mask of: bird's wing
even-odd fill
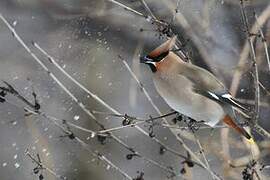
[[[237,100],[233,97],[232,96],[227,90],[221,91],[223,92],[218,91],[214,91],[208,90],[203,89],[198,86],[194,85],[193,87],[195,92],[211,99],[220,103],[227,104],[237,108],[244,111],[248,111],[248,109],[244,107],[242,103]]]
[[[248,110],[240,104],[242,103],[240,103],[231,96],[228,91],[224,90],[225,91],[219,91],[218,87],[216,90],[204,89],[200,87],[200,83],[196,83],[197,81],[191,79],[186,77],[186,76],[179,74],[179,79],[189,80],[189,81],[188,85],[192,86],[192,89],[194,93],[201,95],[207,98],[217,102],[221,104],[223,104],[223,108],[225,115],[223,119],[223,123],[224,122],[229,126],[247,138],[247,139],[252,140],[252,139],[249,133],[242,127],[238,125],[238,121],[234,112],[233,106],[238,108],[244,111]],[[182,84],[183,87],[186,84]],[[207,104],[204,105],[207,106]]]
[[[197,66],[191,64],[187,64],[184,71],[180,72],[179,75],[182,75],[186,77],[192,82],[194,90],[195,91],[200,94],[220,103],[228,104],[244,111],[249,111],[243,106],[244,105],[234,98],[232,96],[222,83],[222,82],[217,79],[213,74],[206,70]]]

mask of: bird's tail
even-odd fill
[[[244,136],[249,140],[251,139],[251,137],[249,133],[242,127],[241,127],[234,122],[232,118],[228,115],[226,115],[223,120],[224,124],[225,123],[230,127],[236,130],[236,131]]]

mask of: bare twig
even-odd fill
[[[176,16],[177,12],[178,14],[180,4],[180,0],[177,0],[176,5],[175,12],[173,13],[172,22],[173,23],[174,23]]]
[[[114,138],[116,137],[110,133],[109,134],[106,132],[96,132],[89,129],[84,128],[67,121],[65,121],[66,124],[77,129],[90,133],[92,138],[96,135],[108,136],[113,138],[114,140],[127,149],[132,152],[132,154],[143,159],[148,162],[168,172],[172,174],[172,176],[174,176],[176,175],[174,171],[171,169],[165,166],[164,166],[157,162],[151,159],[144,156],[133,148],[124,143],[123,141],[118,138]],[[38,111],[33,112],[33,111],[27,109],[27,111],[37,115],[40,115],[49,120],[50,120],[58,127],[64,132],[69,135],[72,134],[74,134],[59,124],[58,121],[63,122],[63,120],[50,116],[43,112],[40,111],[36,112]],[[118,170],[121,169],[115,165],[113,165],[114,168]],[[107,164],[112,165],[112,161]],[[123,174],[122,171],[121,174]],[[106,159],[108,160],[107,157]]]
[[[34,114],[40,115],[52,122],[66,134],[69,135],[72,135],[72,138],[79,142],[83,147],[93,155],[97,157],[102,161],[103,161],[111,167],[112,167],[117,171],[123,176],[128,179],[132,180],[132,178],[125,172],[111,161],[104,155],[103,155],[99,152],[95,150],[95,151],[90,148],[86,143],[76,136],[69,130],[68,130],[57,122],[58,121],[62,121],[54,117],[48,115],[43,112],[38,111],[40,112],[38,112],[32,112]],[[66,122],[64,122],[68,124],[68,125],[72,125],[72,123]],[[31,110],[27,110],[30,112],[32,111]],[[79,126],[74,126],[77,127]]]
[[[263,11],[257,19],[257,23],[254,24],[251,29],[246,29],[251,33],[252,33],[256,34],[259,28],[258,25],[263,26],[267,20],[270,16],[270,4],[269,6],[263,10]],[[221,131],[221,140],[223,148],[223,156],[226,161],[230,162],[231,160],[230,155],[230,151],[228,142],[228,137],[229,129],[225,128],[224,130],[224,127]],[[247,39],[241,52],[239,58],[240,56],[238,63],[238,67],[242,67],[245,65],[245,61],[249,58],[248,57],[250,50],[250,41]],[[241,77],[243,73],[243,71],[235,71],[234,75],[233,76],[230,88],[230,91],[233,96],[235,96],[237,92],[240,82]],[[252,128],[264,136],[270,138],[270,134],[260,126],[257,124]],[[253,45],[254,39],[255,41],[255,36],[251,36],[249,37]],[[227,164],[224,164],[225,168],[224,172],[227,172],[228,166],[227,168]],[[267,91],[261,83],[259,82],[260,87]],[[255,105],[255,102],[252,104]]]
[[[204,150],[196,134],[193,132],[194,137],[196,140],[196,142],[199,148],[199,151],[202,155],[206,165],[210,170],[210,166],[208,161],[204,152]]]
[[[257,23],[254,24],[251,29],[250,32],[255,34],[257,33],[259,28],[258,25],[263,26],[267,21],[270,17],[270,5],[268,5],[259,16],[257,19]],[[238,87],[240,83],[241,76],[243,72],[241,71],[236,71],[233,77],[230,89],[230,92],[234,95],[236,94]],[[248,41],[246,41],[242,50],[239,57],[240,57],[239,61],[238,62],[238,66],[240,67],[244,66],[245,62],[248,58],[249,52],[250,50]],[[253,43],[254,42],[255,36],[254,36],[251,37]]]
[[[134,9],[115,0],[107,0],[123,8],[128,11],[132,12],[137,15],[138,15],[146,19],[147,22],[151,22],[153,24],[157,25],[158,29],[161,29],[162,33],[162,35],[166,35],[168,39],[170,37],[168,32],[172,33],[173,36],[175,34],[172,31],[171,27],[169,27],[169,23],[168,23],[164,21],[159,20],[153,16],[153,17],[148,16],[138,11],[134,10]],[[188,61],[189,59],[186,53],[180,50],[180,48],[176,45],[175,44],[176,49],[179,49],[179,55],[184,59]],[[144,1],[150,14],[153,14],[149,7],[148,6]],[[178,44],[179,42],[181,46],[184,43],[182,43],[178,40],[177,39]],[[180,3],[176,4],[179,5],[179,4]]]
[[[125,5],[124,4],[114,0],[108,0],[108,1],[113,3],[125,9],[126,10],[127,10],[137,15],[147,18],[147,16],[146,16],[142,13],[135,10]]]
[[[32,103],[27,100],[16,91],[8,82],[4,81],[2,82],[8,87],[0,87],[0,90],[11,93],[12,94],[18,98],[29,106],[34,109],[37,109],[37,106],[36,105]]]
[[[140,0],[145,8],[151,16],[153,19],[157,20],[156,16],[155,16],[145,1],[146,0]]]
[[[71,97],[73,101],[74,101],[92,118],[98,123],[98,122],[91,112],[88,110],[86,108],[70,91],[66,88],[52,72],[50,72],[46,65],[36,56],[24,42],[18,35],[15,30],[2,15],[3,14],[0,14],[0,18],[6,25],[12,33],[16,39],[24,48],[34,59],[48,74],[61,88],[63,90]]]
[[[260,82],[259,83],[260,87],[266,92],[267,96],[270,96],[270,94],[269,90],[267,90],[265,86]]]
[[[259,80],[258,69],[256,61],[256,57],[252,39],[250,34],[247,16],[246,16],[244,8],[244,4],[243,0],[240,0],[240,2],[241,12],[245,27],[247,32],[247,36],[250,48],[250,53],[253,65],[254,82],[255,90],[255,105],[253,117],[253,121],[251,121],[250,125],[259,133],[264,136],[270,138],[270,133],[268,132],[258,124],[259,115],[260,111],[260,95]],[[258,21],[258,18],[257,19]]]
[[[241,99],[237,98],[238,101],[244,104],[252,105],[256,105],[255,104],[254,100],[248,99]],[[266,108],[270,106],[270,104],[267,102],[262,102],[260,103],[261,107],[262,107]]]
[[[172,176],[176,176],[175,172],[171,169],[151,159],[144,156],[133,148],[124,143],[123,141],[118,138],[115,138],[112,134],[108,134],[104,133],[96,132],[93,131],[79,126],[74,124],[67,121],[65,123],[73,127],[86,132],[91,133],[91,135],[92,139],[95,135],[106,135],[113,138],[114,140],[123,146],[127,149],[132,152],[132,155],[137,157],[141,158],[147,162],[148,162],[172,174]],[[48,119],[52,120],[55,124],[63,130],[63,128],[55,121],[59,121],[60,120],[54,117],[50,116],[49,116],[44,113],[41,114],[41,115]],[[116,169],[121,169],[115,165],[113,167]],[[70,132],[66,132],[69,134],[70,134]],[[110,162],[109,164],[111,165],[112,163]],[[78,136],[77,139],[78,141]],[[80,141],[82,141],[81,139]]]
[[[144,119],[131,118],[131,121],[133,121],[135,122],[129,122],[131,123],[126,125],[125,125],[112,128],[99,131],[98,133],[104,134],[105,133],[118,130],[129,127],[133,127],[138,125],[141,124],[153,121],[160,119],[176,114],[178,112],[172,112],[170,113],[156,117],[145,119],[143,120]],[[119,117],[129,118],[129,116],[125,115],[120,115],[122,116],[116,115]],[[138,121],[139,122],[136,122],[134,121]]]
[[[161,124],[161,126],[171,128],[182,130],[189,130],[189,128],[190,127],[186,126],[181,127],[183,126],[179,126],[171,125]],[[228,126],[224,125],[216,125],[215,127],[205,126],[200,126],[199,130],[200,128],[200,130],[205,129],[215,129],[228,128]]]
[[[131,177],[125,172],[120,168],[117,166],[112,162],[105,156],[99,152],[95,150],[94,150],[87,144],[82,140],[80,138],[76,137],[75,138],[82,146],[83,147],[92,154],[102,161],[103,161],[110,166],[120,173],[124,178],[131,180],[133,180],[133,178]]]
[[[55,59],[51,56],[36,43],[33,43],[33,45],[45,55],[50,61],[52,63],[67,77],[79,87],[87,93],[98,102],[104,106],[106,108],[117,115],[118,116],[122,116],[122,114],[112,107],[99,97],[95,94],[93,93],[84,86],[81,84],[71,76],[57,63]],[[163,143],[155,137],[151,138],[153,140],[157,143],[162,146],[165,146],[167,150],[173,154],[182,158],[186,158],[185,156],[170,148]],[[143,134],[149,137],[149,134],[144,130],[140,127],[136,125],[133,126]],[[105,128],[101,128],[105,131],[107,130]]]
[[[49,120],[50,120],[58,127],[70,137],[78,142],[79,142],[82,147],[93,155],[97,157],[102,161],[108,165],[108,166],[113,168],[118,172],[125,178],[131,180],[133,180],[133,178],[131,177],[124,171],[107,158],[107,157],[96,150],[94,150],[86,143],[78,137],[73,134],[74,133],[67,129],[66,129],[58,123],[56,122],[58,121],[54,121],[54,118],[52,119],[51,120],[49,116],[43,116],[46,118]],[[45,115],[44,112],[43,114]],[[70,136],[71,135],[73,136]]]
[[[161,21],[155,18],[152,18],[146,15],[145,15],[142,13],[138,11],[134,10],[134,9],[115,0],[108,0],[108,1],[113,3],[125,9],[126,10],[127,10],[135,14],[145,18],[148,20],[152,21],[161,25],[167,25],[167,23]]]
[[[249,29],[248,19],[245,12],[244,8],[244,4],[243,0],[240,0],[241,13],[243,22],[246,29],[246,35],[249,43],[250,51],[250,55],[252,60],[253,66],[254,78],[255,96],[255,105],[253,117],[253,124],[257,124],[259,117],[259,111],[260,105],[259,107],[260,99],[260,93],[259,82],[259,78],[256,56],[254,47],[253,42],[251,38],[251,35]]]
[[[161,111],[159,109],[154,103],[149,94],[146,90],[143,85],[132,70],[131,69],[126,61],[120,56],[119,57],[122,61],[129,72],[135,80],[145,95],[147,99],[159,115],[162,115]],[[202,162],[190,148],[186,145],[182,139],[174,129],[170,129],[169,127],[170,130],[175,136],[177,140],[184,148],[185,149],[189,152],[193,159],[194,159],[202,165],[211,175],[217,179],[220,179],[220,177],[218,176]],[[169,122],[164,118],[163,117],[163,122],[168,125],[169,125]]]
[[[45,113],[39,110],[37,110],[33,111],[25,107],[24,108],[25,112],[31,113],[31,114],[35,115],[39,115],[54,123],[56,126],[68,135],[74,135],[71,131],[66,129],[64,126],[60,125],[57,121],[63,121],[61,120],[56,118],[48,115]],[[126,178],[132,180],[132,178],[126,173],[108,159],[105,156],[98,152],[88,148],[86,149],[92,154],[112,167]],[[58,178],[62,179],[66,179],[66,178],[56,174],[54,171],[35,159],[29,152],[27,149],[26,154],[26,155],[40,167],[45,170],[46,170],[51,174]],[[83,147],[87,147],[88,145],[80,139],[77,137],[75,137],[75,141],[76,139]],[[77,128],[80,129],[83,127],[80,127],[69,122],[65,122],[67,124]],[[87,133],[88,132],[94,133],[93,131],[87,129]],[[24,101],[27,105],[30,104],[31,104],[28,100],[24,99],[29,102],[27,103]],[[18,97],[22,97],[21,94],[20,96],[16,96]],[[86,130],[86,129],[83,128],[83,130]]]
[[[18,41],[25,49],[35,60],[35,61],[39,63],[42,67],[57,84],[69,95],[86,114],[90,116],[99,127],[104,130],[106,129],[103,124],[101,124],[91,112],[87,109],[85,105],[76,98],[61,82],[52,72],[50,72],[46,65],[37,57],[23,41],[16,32],[15,30],[1,14],[0,15],[0,19],[4,20],[3,21],[12,32],[14,36]],[[132,148],[122,141],[121,139],[114,135],[110,133],[110,136],[117,142],[128,150],[133,152],[133,148]],[[154,165],[159,165],[158,167],[172,173],[172,170],[168,168],[166,168],[158,163],[153,163],[154,161],[146,157],[143,157],[141,154],[140,157],[142,157],[146,160]],[[77,81],[70,76],[68,76],[68,77],[73,79],[73,83],[75,81],[77,85],[79,84]],[[101,99],[99,99],[96,95],[96,101],[98,98],[99,102],[100,102]],[[144,135],[146,133],[144,130],[140,128],[141,131],[144,131]],[[106,104],[103,100],[102,103],[103,101],[102,105],[104,105]],[[109,107],[112,111],[112,107],[111,109],[110,106],[106,106],[107,108]],[[90,95],[92,96],[95,94],[91,93]],[[116,111],[113,111],[119,114],[121,114]],[[81,87],[82,89],[82,86],[78,86]],[[135,127],[139,128],[138,126]],[[33,43],[34,45],[36,44],[34,43]],[[60,67],[59,65],[58,69]],[[67,75],[67,74],[68,73],[64,74]],[[83,89],[86,90],[86,89],[87,88]]]
[[[258,17],[256,13],[254,11],[254,16],[256,20],[256,22],[259,28],[259,32],[262,39],[263,44],[264,46],[265,54],[268,65],[269,70],[270,72],[270,64],[269,55],[267,43],[265,37],[263,33],[262,28],[259,23],[258,21]]]
[[[28,149],[25,151],[25,155],[30,158],[32,162],[36,164],[38,166],[38,170],[44,170],[48,172],[55,177],[60,179],[65,180],[66,178],[66,177],[59,175],[52,169],[48,167],[43,163],[39,160],[34,157],[34,156],[30,154],[29,150]]]
[[[203,59],[213,73],[221,79],[220,74],[216,68],[213,68],[211,58],[209,55],[209,53],[203,44],[201,40],[198,36],[194,31],[194,30],[184,15],[179,11],[176,15],[176,19],[175,17],[176,22],[178,22],[185,31],[189,37],[196,45],[199,51],[199,52],[203,58]],[[163,1],[165,2],[164,5],[166,5],[174,14],[174,10],[175,4],[170,1]]]
[[[270,96],[270,93],[267,89],[262,83],[262,82],[259,81],[259,85],[266,94],[268,96]],[[253,78],[255,78],[253,73],[251,71],[250,74],[251,74]],[[254,102],[254,104],[255,104],[255,103]]]

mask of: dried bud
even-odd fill
[[[195,164],[191,161],[186,161],[186,163],[188,166],[189,167],[193,167],[194,165]]]
[[[186,173],[186,169],[184,168],[183,167],[180,171],[181,174],[185,174]]]
[[[97,136],[97,140],[103,145],[104,145],[106,140],[106,136],[98,135]]]
[[[34,174],[38,174],[39,172],[39,168],[37,167],[36,166],[33,170]]]
[[[160,146],[159,154],[162,155],[166,152],[166,148],[164,146]]]
[[[67,136],[71,139],[75,139],[75,135],[72,133],[71,133]]]
[[[39,180],[43,180],[44,178],[44,177],[41,173],[39,176]]]
[[[127,154],[126,156],[127,160],[131,160],[132,159],[134,155],[132,154]]]

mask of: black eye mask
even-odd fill
[[[143,63],[148,62],[146,61],[158,62],[162,60],[164,58],[169,54],[169,51],[168,51],[161,53],[159,56],[155,57],[151,57],[147,55],[147,56],[140,57],[140,62]]]
[[[140,63],[144,63],[148,64],[152,71],[152,72],[156,72],[157,70],[155,65],[151,63],[148,62],[158,62],[165,58],[169,53],[169,51],[167,51],[162,53],[158,56],[156,57],[151,57],[147,55],[147,56],[140,57]]]
[[[169,51],[166,51],[162,53],[156,57],[152,57],[146,56],[146,58],[152,59],[153,62],[158,62],[165,58],[169,53]]]

